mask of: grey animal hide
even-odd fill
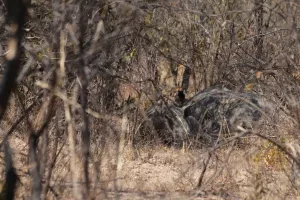
[[[211,143],[215,141],[219,138],[221,133],[229,133],[238,131],[237,127],[240,126],[246,129],[254,129],[262,123],[263,116],[262,112],[267,113],[273,108],[272,105],[261,97],[253,93],[240,93],[238,94],[225,88],[221,88],[212,87],[200,92],[183,104],[182,108],[174,105],[159,105],[153,106],[148,110],[147,115],[152,123],[154,128],[163,138],[168,138],[167,142],[174,142],[177,144],[183,141],[187,138],[198,138],[204,142]]]

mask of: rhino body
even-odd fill
[[[181,143],[187,138],[197,138],[202,142],[211,144],[219,140],[221,135],[224,133],[232,133],[238,131],[238,125],[239,126],[245,129],[254,129],[263,123],[263,113],[269,113],[272,108],[269,103],[260,96],[253,93],[235,93],[225,88],[220,88],[214,87],[202,91],[198,93],[184,103],[181,107],[174,105],[156,105],[151,107],[147,112],[147,116],[154,128],[159,134],[159,136],[165,139],[166,137],[168,142]]]
[[[191,132],[190,127],[184,117],[184,114],[183,109],[174,105],[155,105],[150,108],[147,112],[147,116],[150,120],[150,121],[158,135],[166,144],[174,143],[176,145],[180,145],[188,136]]]

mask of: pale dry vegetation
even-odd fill
[[[0,187],[0,199],[198,199],[300,199],[299,189],[300,185],[300,112],[299,102],[300,64],[299,2],[292,0],[136,0],[129,1],[59,0],[46,1],[38,0],[0,0],[0,70],[1,74],[0,97]],[[270,105],[267,110],[260,110],[263,120],[254,128],[246,129],[236,125],[237,131],[220,131],[219,141],[206,142],[203,135],[185,140],[182,146],[164,142],[162,135],[149,126],[147,111],[152,105],[165,106],[176,105],[177,89],[183,90],[187,100],[199,92],[212,87],[228,88],[225,95],[253,94],[258,95]],[[227,127],[230,122],[219,125]]]

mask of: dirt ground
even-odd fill
[[[103,183],[107,182],[104,191],[117,190],[121,192],[107,192],[104,197],[108,199],[208,199],[226,199],[230,200],[239,199],[300,199],[297,189],[293,187],[290,178],[290,165],[286,163],[279,167],[267,165],[264,160],[258,161],[253,161],[253,157],[257,153],[253,148],[247,151],[233,148],[217,151],[211,158],[203,179],[201,187],[197,188],[198,182],[204,167],[204,163],[207,162],[208,153],[204,150],[194,150],[184,151],[176,149],[171,149],[161,146],[157,146],[156,148],[148,149],[149,148],[141,149],[137,152],[125,150],[119,160],[123,164],[115,174],[115,181],[108,181],[113,179],[110,174],[105,172],[109,171],[105,166],[102,173]]]
[[[300,199],[299,189],[293,183],[293,173],[290,159],[276,148],[265,141],[255,138],[242,148],[238,145],[228,145],[216,150],[203,148],[187,149],[180,149],[170,148],[162,145],[142,146],[133,148],[128,145],[121,149],[117,139],[106,140],[104,144],[100,139],[93,141],[91,148],[90,177],[91,186],[90,193],[94,199],[153,199],[213,199],[232,200],[243,199],[247,200],[262,199],[280,200],[285,199]],[[47,199],[73,199],[73,189],[72,178],[73,174],[70,169],[69,145],[65,142],[67,138],[62,137],[58,149],[56,163],[51,177],[50,188]],[[26,199],[30,196],[31,180],[28,172],[27,157],[28,148],[26,137],[22,137],[17,133],[9,139],[14,156],[14,164],[20,179],[17,192],[17,199]],[[202,173],[204,173],[201,187],[197,187]],[[80,175],[79,188],[83,188],[83,179]],[[80,155],[77,159],[79,169],[81,165]],[[211,152],[211,157],[208,162],[208,152]],[[204,174],[205,163],[209,164]],[[4,178],[4,170],[2,166],[2,179]],[[51,150],[51,141],[48,148]]]

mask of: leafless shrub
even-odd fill
[[[108,1],[58,1],[4,1],[0,1],[0,71],[2,80],[0,90],[0,111],[2,139],[1,146],[4,150],[2,171],[12,172],[13,166],[20,180],[15,190],[13,181],[9,186],[8,199],[25,197],[37,199],[54,199],[69,198],[88,199],[122,197],[122,191],[190,191],[195,187],[198,191],[194,196],[214,195],[224,199],[235,195],[239,198],[257,199],[262,198],[294,198],[298,192],[297,178],[298,154],[297,146],[287,144],[299,142],[299,26],[299,5],[297,1],[248,0],[200,1],[158,0]],[[158,132],[144,124],[151,118],[163,123],[163,129]],[[203,104],[197,116],[198,102],[204,102],[207,98],[222,102],[216,106],[212,104]],[[188,102],[176,102],[177,88],[183,91]],[[163,143],[181,143],[182,149],[165,148]],[[24,2],[28,3],[28,17],[25,24],[24,17],[14,18],[19,14],[25,15]],[[255,115],[264,118],[263,123],[252,127]],[[160,108],[165,117],[154,115],[153,108]],[[212,95],[213,88],[229,88],[217,94]],[[264,104],[251,101],[255,96],[263,99]],[[7,27],[6,24],[18,22],[18,26]],[[173,122],[182,121],[181,126],[176,126]],[[194,114],[186,117],[187,111]]]

